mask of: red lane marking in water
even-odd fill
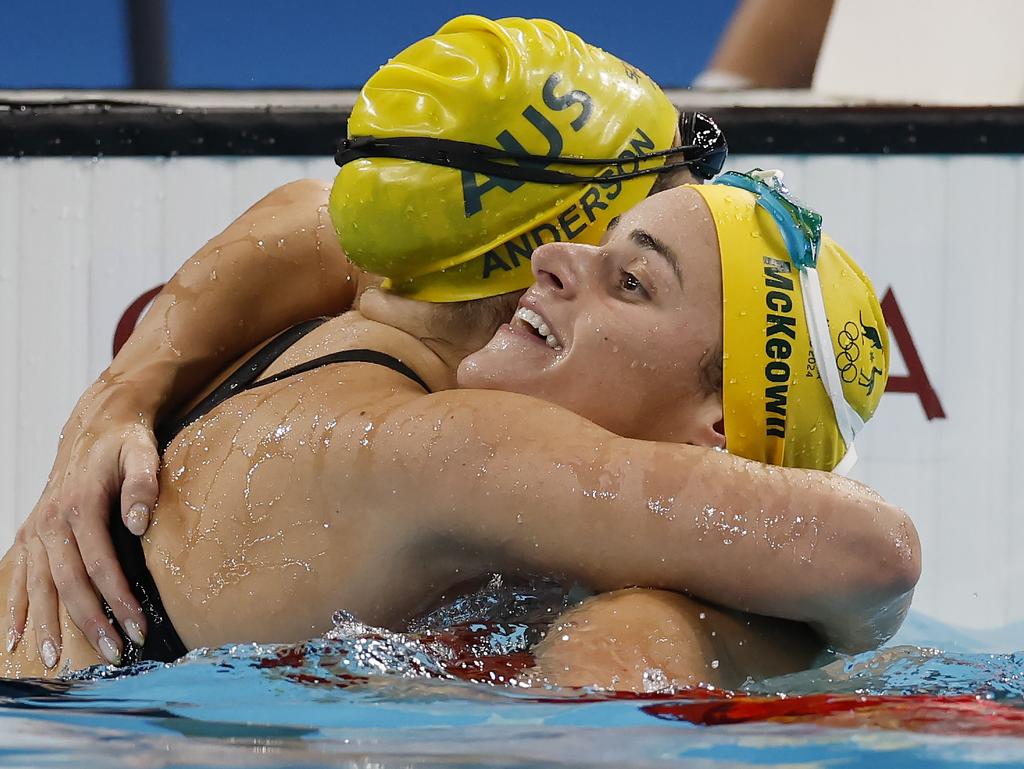
[[[278,670],[282,668],[302,668],[307,662],[307,653],[303,645],[279,649],[274,656],[261,658],[256,664],[256,668],[273,670],[275,674],[295,683],[320,686],[330,686],[338,688],[346,688],[359,683],[364,683],[369,679],[364,676],[358,676],[346,673],[340,673],[328,675],[318,675],[297,670]]]
[[[661,703],[643,706],[641,710],[655,717],[708,726],[762,721],[775,722],[805,722],[834,727],[853,728],[872,727],[934,733],[987,736],[1024,736],[1024,709],[970,696],[947,697],[920,695],[901,696],[821,694],[795,697],[737,697],[731,701]]]
[[[531,652],[523,650],[499,654],[491,650],[490,643],[496,632],[501,632],[502,626],[489,623],[473,623],[469,625],[458,625],[444,630],[428,632],[421,641],[435,648],[446,672],[462,680],[483,683],[502,683],[521,677],[522,672],[534,666],[534,658]]]
[[[261,658],[257,664],[258,668],[263,669],[283,667],[299,667],[305,662],[306,656],[305,650],[301,647],[288,647],[290,648],[279,649],[274,657]]]

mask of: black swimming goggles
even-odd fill
[[[632,154],[622,158],[585,158],[539,155],[511,152],[490,146],[438,138],[413,136],[382,138],[367,136],[344,139],[335,157],[336,165],[341,166],[358,159],[375,157],[410,160],[513,180],[546,184],[581,184],[595,182],[614,182],[686,167],[697,177],[707,181],[720,173],[728,154],[728,147],[724,134],[712,118],[700,112],[680,113],[679,126],[682,143],[678,146],[650,153]],[[605,168],[616,165],[618,172],[595,175],[581,175],[548,169],[553,164]],[[669,159],[664,164],[646,168],[638,167],[645,161],[663,157]],[[635,170],[622,171],[623,164],[635,164]]]

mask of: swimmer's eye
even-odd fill
[[[627,271],[622,271],[619,283],[620,289],[626,293],[633,294],[643,298],[649,298],[649,293],[638,278],[633,274]]]

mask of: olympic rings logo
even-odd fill
[[[842,351],[836,356],[836,363],[843,381],[848,384],[853,382],[857,379],[859,371],[856,363],[860,356],[861,352],[858,341],[861,337],[861,332],[856,323],[848,321],[838,335],[836,341]]]

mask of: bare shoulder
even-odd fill
[[[311,205],[314,210],[322,205],[326,205],[329,199],[331,184],[322,180],[304,178],[283,184],[270,192],[256,203],[254,207],[277,206],[281,205],[306,207]]]
[[[253,204],[236,220],[232,229],[242,226],[249,229],[251,235],[276,234],[280,237],[307,233],[314,234],[319,226],[328,225],[327,207],[331,185],[323,181],[306,178],[286,183],[274,189]],[[264,243],[268,247],[274,244]]]
[[[311,298],[304,303],[315,313],[329,310],[332,314],[349,307],[354,297],[359,272],[348,260],[335,233],[328,209],[331,185],[325,181],[305,178],[287,183],[271,191],[244,212],[222,233],[211,241],[207,246],[240,256],[257,254],[260,259],[268,257],[295,268],[305,276],[304,270],[314,270],[317,282],[314,296],[329,295],[334,301],[327,307]],[[289,298],[295,290],[311,291],[309,280],[296,281],[295,285],[279,277],[274,280],[277,291],[286,290]],[[296,304],[290,297],[288,306]]]
[[[764,678],[808,668],[823,645],[805,625],[721,609],[681,594],[657,590],[632,588],[594,596],[562,615],[536,649],[537,672],[553,684],[579,686],[595,685],[644,692],[671,683],[693,686],[703,682],[735,689],[749,676]]]

